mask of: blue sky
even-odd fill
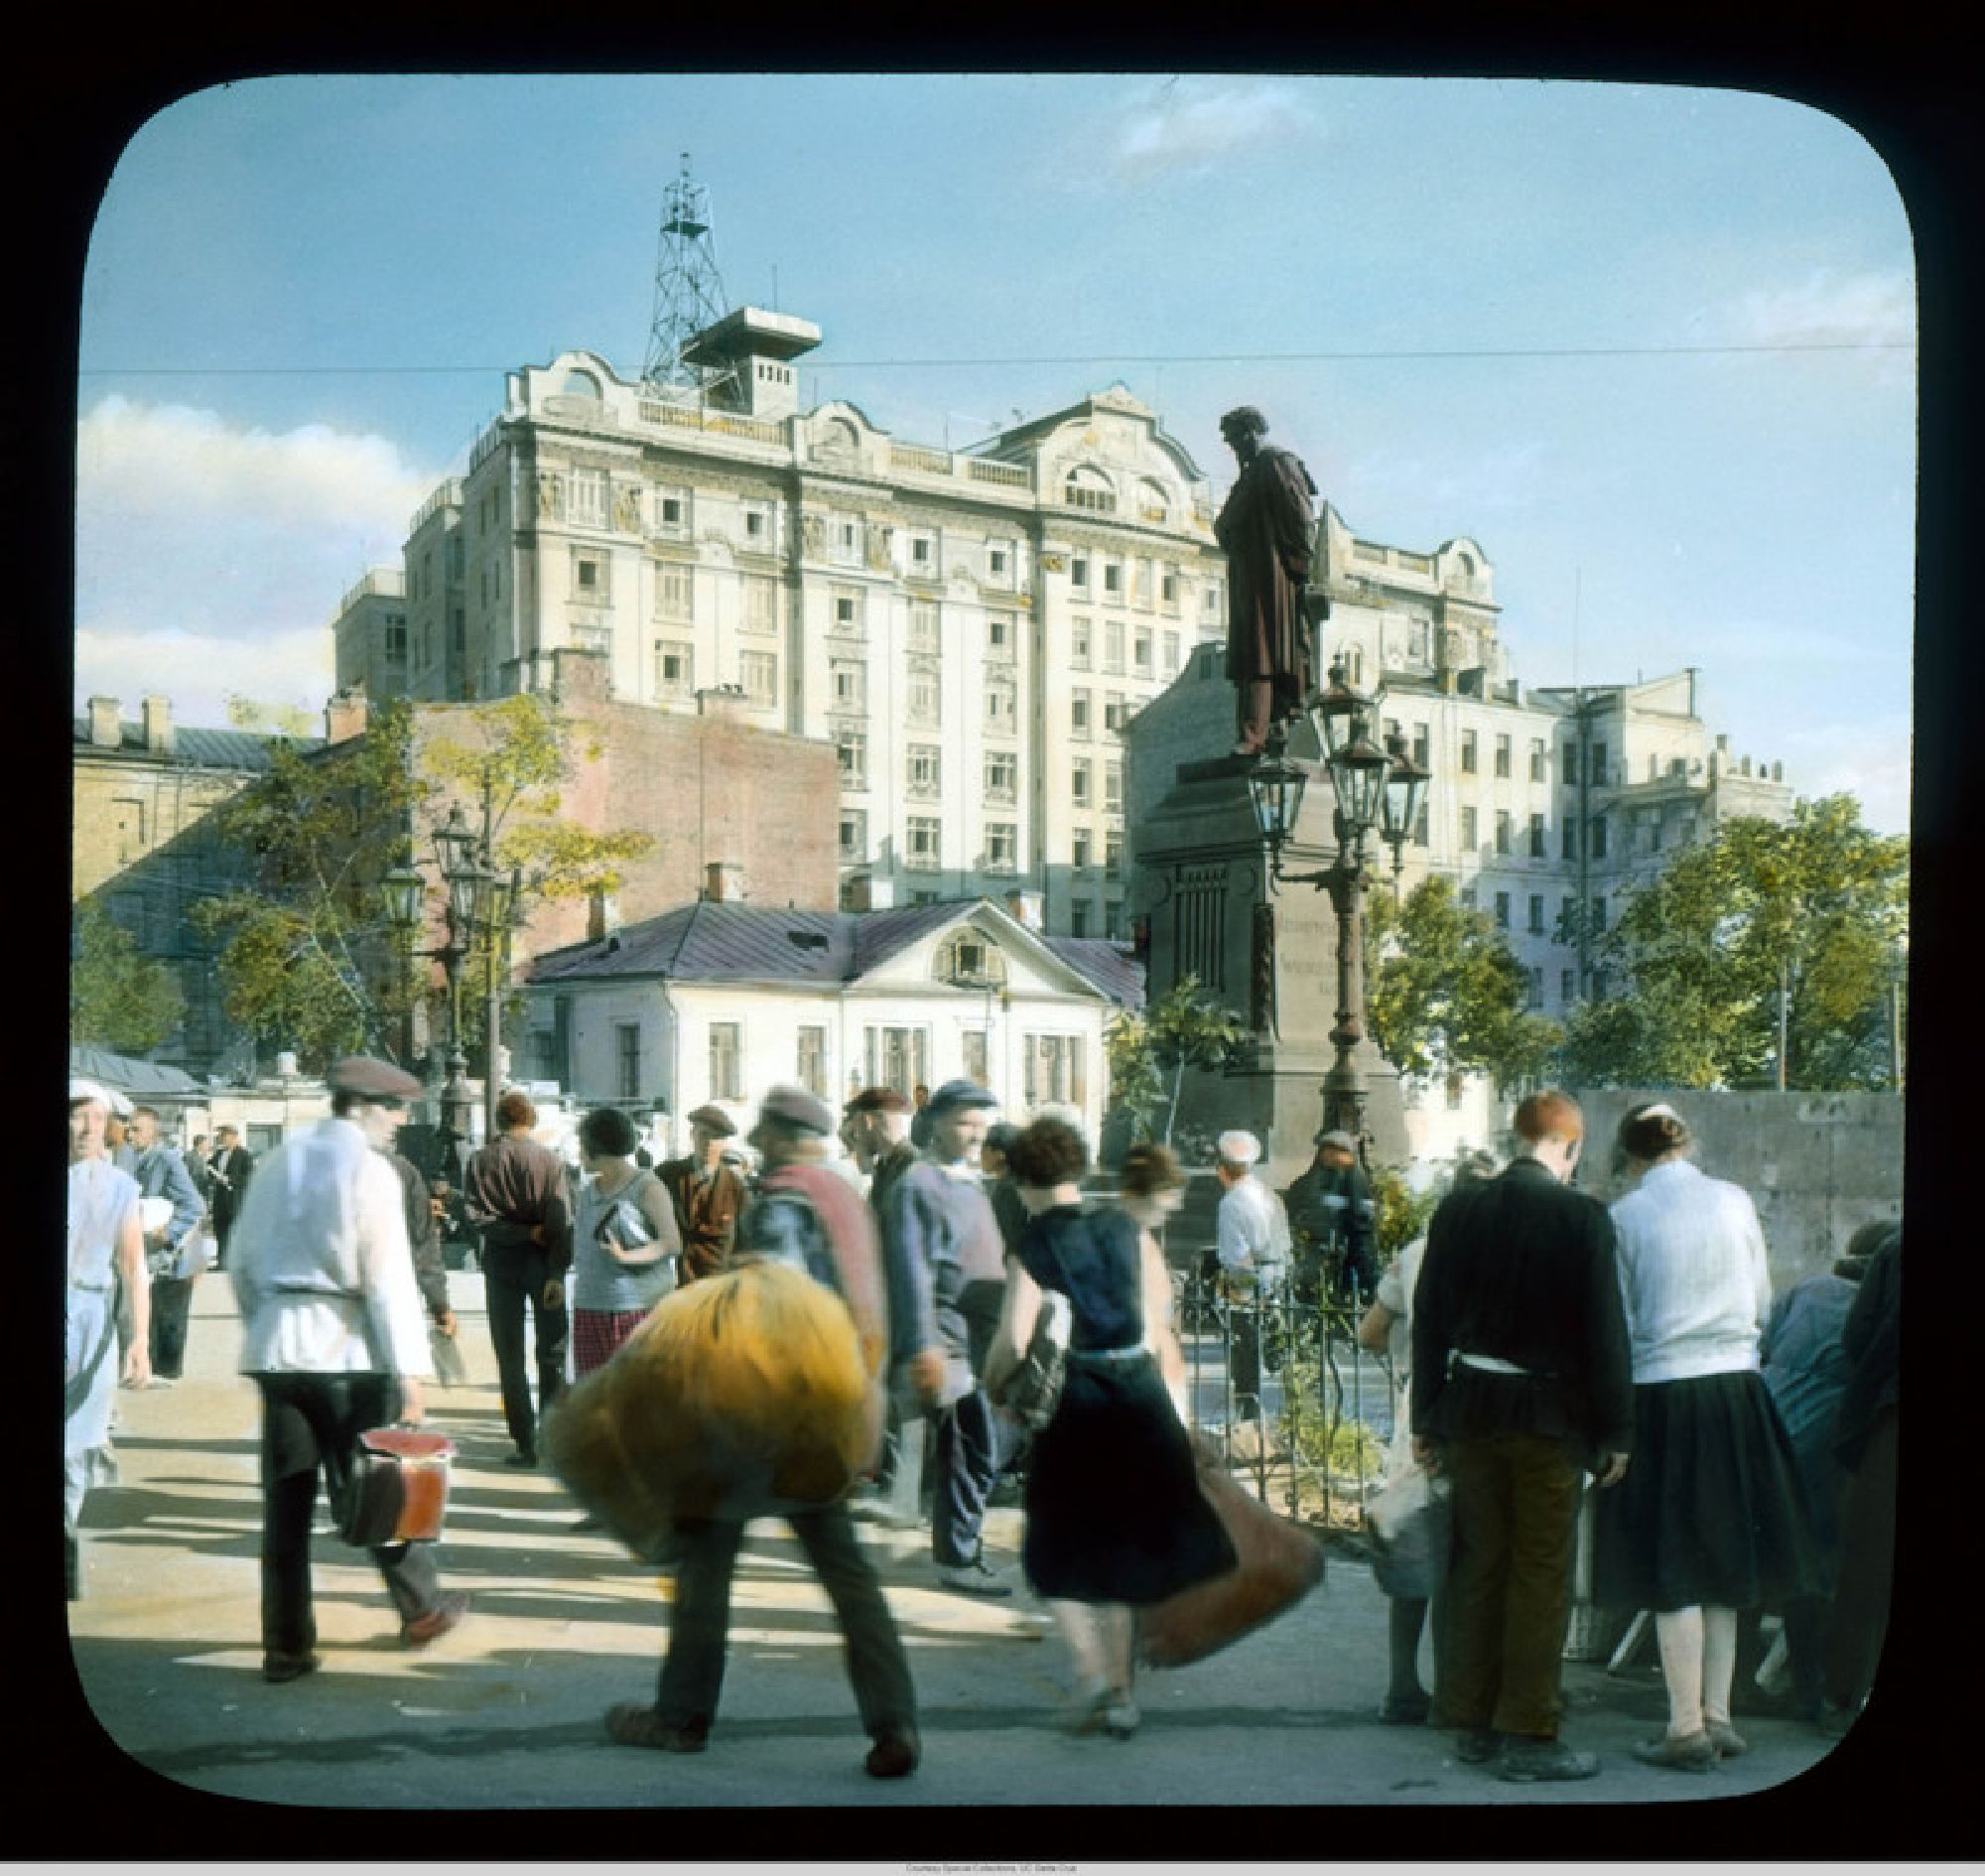
[[[1232,469],[1216,421],[1235,402],[1257,403],[1356,532],[1422,551],[1465,532],[1488,550],[1518,675],[1536,686],[1701,668],[1710,723],[1811,795],[1849,787],[1879,829],[1907,828],[1915,512],[1915,281],[1908,215],[1880,158],[1849,126],[1794,101],[1728,90],[1606,83],[1183,74],[748,76],[335,76],[251,79],[183,98],[137,130],[106,191],[87,258],[80,333],[76,696],[168,693],[180,722],[223,723],[229,694],[317,710],[331,682],[330,618],[368,565],[394,562],[413,511],[500,408],[504,372],[585,345],[634,376],[649,337],[660,202],[685,151],[710,194],[725,295],[814,319],[825,340],[802,364],[806,401],[845,395],[899,435],[959,447],[1120,380],[1150,404],[1218,485]]]

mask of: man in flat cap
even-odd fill
[[[1232,1373],[1237,1418],[1260,1419],[1259,1365],[1260,1315],[1278,1298],[1286,1275],[1292,1240],[1281,1198],[1255,1172],[1262,1147],[1254,1135],[1238,1130],[1223,1133],[1216,1141],[1216,1175],[1224,1191],[1217,1210],[1217,1253],[1223,1284],[1234,1307]]]
[[[561,1157],[534,1138],[538,1118],[533,1102],[520,1090],[510,1089],[499,1098],[495,1118],[500,1133],[472,1155],[464,1177],[463,1216],[479,1237],[486,1309],[497,1364],[505,1422],[515,1448],[503,1463],[526,1469],[537,1465],[536,1424],[525,1353],[524,1319],[530,1309],[539,1383],[537,1412],[547,1410],[563,1390],[570,1321],[563,1282],[572,1261],[572,1213],[565,1167]]]
[[[388,1062],[352,1055],[333,1064],[328,1075],[332,1113],[314,1130],[287,1139],[263,1160],[236,1220],[231,1275],[244,1326],[241,1371],[253,1377],[263,1400],[261,1462],[264,1514],[261,1567],[263,1674],[271,1681],[289,1681],[318,1668],[310,1566],[311,1528],[320,1472],[333,1504],[345,1490],[356,1440],[364,1431],[424,1414],[420,1378],[431,1374],[429,1341],[409,1244],[401,1183],[384,1156],[421,1083]],[[422,1648],[458,1625],[468,1599],[440,1590],[432,1546],[400,1542],[370,1550],[400,1619],[401,1644]]]
[[[720,1107],[705,1104],[687,1115],[692,1139],[689,1154],[664,1161],[656,1170],[673,1203],[683,1247],[679,1273],[683,1283],[721,1272],[730,1261],[737,1223],[747,1200],[745,1181],[735,1166],[725,1159],[727,1144],[738,1131],[728,1115]]]
[[[888,1355],[887,1304],[872,1222],[859,1192],[826,1164],[826,1146],[837,1121],[825,1104],[803,1089],[783,1085],[767,1093],[748,1142],[762,1157],[758,1188],[738,1224],[733,1256],[737,1263],[766,1258],[793,1264],[841,1295],[855,1321],[871,1384],[871,1422],[880,1429],[883,1367]],[[844,1658],[862,1725],[872,1742],[863,1764],[872,1778],[899,1778],[913,1773],[921,1759],[915,1697],[906,1657],[873,1566],[862,1549],[845,1501],[784,1514],[832,1605],[845,1642]],[[682,1550],[676,1565],[668,1647],[655,1704],[620,1703],[606,1714],[606,1731],[615,1742],[680,1753],[705,1750],[724,1682],[731,1582],[745,1525],[738,1520],[678,1521]]]
[[[1299,715],[1316,687],[1312,623],[1304,604],[1313,549],[1312,499],[1318,491],[1304,465],[1289,451],[1261,445],[1268,426],[1258,409],[1243,405],[1222,417],[1220,428],[1239,465],[1238,477],[1215,523],[1215,535],[1227,558],[1229,616],[1227,675],[1237,689],[1237,754],[1259,754],[1272,725]]]
[[[972,1161],[997,1104],[995,1095],[968,1079],[942,1085],[930,1098],[931,1143],[922,1159],[893,1183],[878,1214],[889,1284],[894,1363],[905,1399],[935,1420],[933,1553],[941,1583],[968,1594],[1010,1595],[1012,1585],[982,1558],[982,1529],[985,1510],[1004,1456],[1005,1434],[979,1381],[998,1323],[1005,1278],[1002,1234]]]
[[[1326,1295],[1357,1308],[1370,1301],[1379,1281],[1376,1203],[1369,1179],[1357,1161],[1357,1139],[1347,1131],[1326,1129],[1315,1135],[1313,1162],[1291,1184],[1282,1197],[1294,1244],[1296,1292],[1307,1301]]]

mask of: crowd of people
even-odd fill
[[[1200,1478],[1162,1233],[1188,1182],[1166,1148],[1133,1147],[1106,1201],[1085,1196],[1090,1146],[1065,1114],[1001,1123],[994,1094],[964,1079],[930,1090],[863,1089],[839,1112],[798,1087],[768,1093],[746,1140],[721,1107],[690,1114],[689,1152],[655,1166],[619,1108],[585,1114],[576,1169],[542,1142],[527,1095],[503,1094],[494,1137],[467,1160],[460,1214],[475,1238],[512,1466],[532,1468],[559,1405],[694,1291],[776,1266],[805,1273],[858,1333],[861,1463],[831,1499],[687,1510],[672,1526],[670,1630],[655,1699],[609,1710],[612,1740],[672,1752],[706,1748],[722,1691],[731,1580],[749,1516],[784,1516],[836,1611],[872,1777],[905,1777],[922,1758],[912,1675],[859,1523],[929,1524],[932,1581],[970,1597],[1026,1597],[1062,1635],[1071,1668],[1070,1729],[1132,1735],[1138,1614],[1236,1572],[1242,1557]],[[1430,1585],[1393,1601],[1382,1720],[1449,1729],[1459,1757],[1521,1783],[1589,1777],[1598,1761],[1560,1739],[1561,1679],[1579,1519],[1591,1519],[1598,1604],[1653,1614],[1670,1720],[1636,1756],[1658,1768],[1697,1773],[1747,1749],[1731,1713],[1741,1623],[1782,1616],[1798,1712],[1838,1733],[1866,1701],[1881,1646],[1893,1553],[1900,1225],[1862,1232],[1837,1270],[1773,1298],[1756,1211],[1744,1191],[1695,1167],[1689,1127],[1665,1101],[1631,1110],[1613,1147],[1631,1188],[1609,1208],[1572,1186],[1585,1136],[1577,1103],[1550,1091],[1519,1104],[1514,1157],[1465,1159],[1422,1236],[1380,1271],[1373,1195],[1349,1136],[1327,1132],[1285,1200],[1259,1178],[1260,1141],[1237,1130],[1218,1139],[1217,1262],[1232,1295],[1327,1290],[1365,1305],[1359,1341],[1390,1358],[1401,1396],[1389,1471],[1418,1470],[1440,1519]],[[77,1521],[88,1486],[113,1477],[114,1387],[166,1384],[181,1371],[193,1277],[224,1264],[244,1322],[241,1366],[261,1397],[263,1675],[286,1682],[316,1670],[309,1541],[320,1482],[337,1504],[362,1432],[424,1419],[423,1379],[460,1362],[442,1239],[446,1202],[394,1143],[419,1083],[390,1064],[353,1056],[331,1069],[331,1114],[252,1163],[229,1128],[186,1158],[96,1083],[71,1081],[66,1504],[70,1596],[82,1593]],[[442,1587],[432,1543],[372,1547],[407,1648],[423,1648],[463,1620],[467,1597]],[[1007,1409],[1051,1293],[1067,1302],[1065,1380],[1044,1424]],[[1017,1581],[985,1555],[986,1509],[1016,1478],[1025,1521]],[[1236,1394],[1257,1396],[1261,1350],[1235,1335]]]

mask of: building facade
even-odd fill
[[[334,671],[337,691],[382,699],[407,695],[410,644],[404,569],[398,567],[374,567],[344,594],[334,624]]]
[[[180,1027],[154,1051],[158,1060],[198,1073],[250,1071],[254,1055],[226,1019],[214,966],[218,944],[198,931],[189,916],[195,903],[249,883],[247,858],[218,839],[212,811],[268,769],[273,736],[175,725],[167,697],[144,698],[137,723],[124,722],[118,700],[93,696],[72,731],[71,902],[96,899],[146,956],[171,968],[186,1004]]]
[[[438,487],[417,517],[406,546],[407,666],[398,693],[429,701],[490,698],[547,685],[559,650],[596,652],[616,701],[681,714],[717,687],[734,691],[753,725],[831,743],[837,751],[836,852],[843,904],[880,906],[1032,890],[1050,931],[1121,939],[1128,929],[1124,723],[1174,679],[1201,638],[1225,636],[1225,603],[1207,478],[1138,400],[1117,387],[957,454],[895,440],[845,400],[799,410],[791,361],[819,340],[810,323],[740,307],[697,341],[728,372],[726,401],[688,402],[619,378],[597,355],[579,350],[509,376],[505,409],[474,446],[466,475]],[[349,603],[334,626],[341,645],[378,630]]]
[[[606,1102],[636,1111],[660,1106],[677,1118],[710,1101],[746,1120],[774,1084],[803,1085],[836,1108],[863,1086],[890,1085],[905,1093],[967,1075],[992,1090],[1009,1116],[1058,1102],[1080,1111],[1091,1139],[1097,1138],[1108,1097],[1104,1038],[1111,1018],[1141,1001],[1141,976],[1119,946],[1047,935],[1001,905],[980,899],[866,912],[808,912],[727,901],[720,894],[536,959],[528,976],[521,1074],[568,1090],[581,1107]]]

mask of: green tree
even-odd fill
[[[410,1005],[433,991],[430,972],[412,973],[385,920],[377,885],[384,872],[415,855],[415,829],[437,817],[448,794],[463,802],[472,832],[481,834],[485,801],[494,868],[518,874],[517,916],[541,900],[617,889],[622,864],[652,847],[652,836],[630,832],[589,833],[561,819],[564,785],[600,751],[547,696],[523,694],[449,717],[463,735],[418,735],[413,711],[397,700],[374,710],[363,737],[308,753],[281,737],[273,743],[270,772],[219,809],[222,835],[253,856],[258,873],[253,887],[210,899],[195,913],[203,928],[226,937],[217,963],[230,1016],[264,1041],[295,1047],[306,1067],[320,1068],[337,1054],[357,1047],[396,1056]],[[489,967],[486,933],[463,961],[462,1008],[465,1046],[478,1045],[485,1001],[476,993]]]
[[[1226,1065],[1248,1034],[1245,1022],[1203,990],[1196,976],[1186,974],[1142,1013],[1120,1015],[1106,1035],[1113,1105],[1132,1118],[1133,1139],[1171,1141],[1186,1069],[1216,1070]],[[1164,1118],[1162,1135],[1154,1135],[1153,1123],[1161,1112]]]
[[[175,1030],[184,1014],[185,1001],[170,967],[142,956],[133,937],[116,924],[99,902],[84,900],[74,907],[69,995],[69,1035],[72,1042],[140,1056],[158,1046]]]
[[[1777,1079],[1782,995],[1786,1038],[1785,1077],[1787,1087],[1821,1090],[1883,1086],[1889,1077],[1888,1028],[1891,957],[1907,941],[1908,842],[1868,831],[1851,794],[1798,803],[1787,825],[1748,816],[1725,823],[1710,840],[1681,852],[1661,873],[1633,892],[1592,953],[1612,994],[1579,1008],[1567,1028],[1562,1073],[1575,1085],[1707,1087],[1757,1085]]]
[[[198,928],[221,940],[216,966],[229,1018],[263,1042],[295,1048],[305,1068],[319,1071],[339,1053],[360,1049],[392,1055],[414,988],[405,970],[397,970],[375,887],[380,875],[410,852],[412,817],[430,792],[410,763],[412,712],[396,701],[374,712],[365,735],[328,749],[306,750],[284,736],[271,738],[268,771],[215,810],[220,837],[249,859],[252,883],[205,899],[191,914]]]
[[[1483,911],[1461,905],[1449,880],[1430,874],[1396,906],[1386,893],[1370,894],[1367,901],[1367,1008],[1375,1041],[1400,1072],[1421,1078],[1485,1071],[1507,1087],[1539,1077],[1562,1038],[1558,1025],[1528,1013],[1525,970]]]

